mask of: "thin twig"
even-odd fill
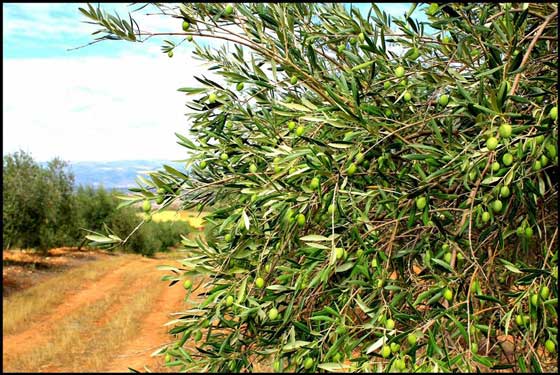
[[[518,69],[521,69],[527,62],[534,47],[550,21],[555,18],[558,14],[557,8],[553,13],[546,18],[543,23],[539,28],[536,34],[533,38],[526,52]],[[523,72],[518,72],[515,77],[513,85],[509,95],[512,96],[514,95],[519,83],[522,73]]]

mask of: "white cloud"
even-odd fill
[[[179,87],[200,85],[192,76],[204,74],[210,76],[201,62],[193,59],[191,53],[184,50],[177,51],[172,59],[158,52],[155,56],[126,55],[112,58],[102,57],[32,59],[4,59],[4,82],[3,145],[5,154],[20,149],[31,152],[36,160],[48,160],[56,156],[72,161],[87,160],[125,160],[153,158],[164,159],[183,159],[187,150],[176,144],[175,132],[187,134],[190,122],[184,115],[188,109],[184,105],[187,99],[184,94],[177,91]]]

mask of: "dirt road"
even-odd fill
[[[157,265],[174,264],[172,260],[144,258],[133,254],[114,258],[114,267],[102,273],[94,280],[76,281],[76,287],[61,295],[58,305],[43,314],[37,312],[24,324],[15,331],[3,335],[3,371],[62,372],[82,371],[105,372],[128,372],[129,367],[145,372],[145,365],[152,371],[161,372],[166,371],[162,356],[150,357],[151,353],[172,339],[167,333],[168,328],[163,325],[171,319],[170,313],[180,311],[186,305],[183,301],[185,292],[179,283],[171,287],[160,279],[166,272],[156,269]],[[94,269],[97,260],[79,267]],[[9,305],[5,304],[4,315],[10,315]]]

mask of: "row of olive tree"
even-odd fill
[[[3,157],[3,248],[35,248],[42,251],[59,246],[84,246],[86,231],[102,231],[105,225],[116,235],[125,236],[132,232],[141,220],[138,215],[138,210],[131,207],[117,208],[120,202],[112,191],[108,191],[102,187],[80,186],[74,189],[74,177],[66,162],[56,158],[41,166],[27,153],[20,151]],[[162,251],[180,241],[180,234],[187,234],[191,228],[183,222],[159,223],[151,222],[139,229],[122,248],[129,251],[150,255],[157,251]]]

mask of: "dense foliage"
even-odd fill
[[[28,247],[34,247],[44,249],[75,241],[80,237],[79,229],[74,224],[77,218],[75,202],[72,198],[73,176],[67,172],[65,163],[58,159],[53,159],[44,168],[35,162],[30,155],[20,151],[3,157],[3,248]]]
[[[436,4],[427,5],[428,24],[410,18],[416,4],[402,17],[392,19],[373,4],[367,13],[338,4],[182,4],[178,6],[153,5],[169,18],[170,33],[152,34],[129,22],[92,7],[80,11],[102,27],[99,39],[122,39],[139,41],[159,35],[180,36],[181,41],[165,40],[162,51],[172,57],[184,42],[194,43],[194,56],[209,63],[209,70],[218,78],[196,77],[200,85],[178,89],[191,96],[189,134],[177,136],[189,153],[190,177],[166,165],[131,196],[130,200],[181,200],[185,208],[213,204],[206,237],[182,242],[190,254],[168,279],[185,281],[190,293],[192,275],[206,275],[197,291],[203,300],[174,321],[177,342],[165,350],[167,362],[179,370],[250,371],[270,365],[276,371],[350,370],[355,371],[468,371],[504,368],[539,371],[557,368],[555,352],[557,328],[557,120],[557,4],[502,3]],[[232,43],[220,48],[198,45],[199,38],[221,39]],[[193,336],[195,348],[184,344]]]
[[[20,151],[3,157],[3,248],[35,248],[42,250],[62,246],[79,246],[84,244],[84,235],[89,231],[101,231],[106,227],[117,235],[128,236],[142,220],[138,215],[138,210],[130,207],[118,208],[120,202],[115,195],[116,191],[108,191],[102,187],[80,186],[74,189],[74,177],[66,162],[54,158],[43,167],[28,154]],[[129,251],[147,255],[166,250],[181,241],[181,234],[188,234],[192,229],[186,222],[149,222],[138,230],[122,248]]]

